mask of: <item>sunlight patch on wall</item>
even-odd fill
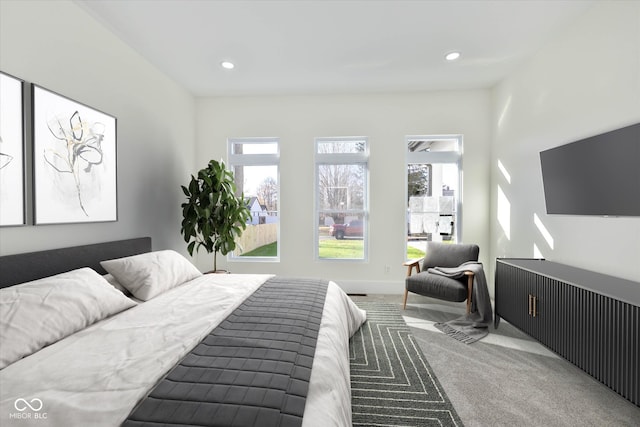
[[[534,212],[534,223],[551,249],[553,250],[554,248],[554,240],[550,233],[544,225],[538,216]]]
[[[509,95],[501,112],[500,113],[497,124],[498,128],[500,128],[505,117],[507,112],[508,112],[512,99],[512,95]]]
[[[497,218],[499,223],[505,234],[508,240],[510,240],[510,203],[503,191],[501,187],[498,184],[497,210]]]
[[[497,161],[498,169],[499,169],[503,176],[510,185],[511,182],[511,177],[510,175],[500,160]]]
[[[538,259],[543,259],[544,257],[539,249],[535,243],[533,245],[533,258]]]

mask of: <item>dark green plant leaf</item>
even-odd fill
[[[192,256],[193,249],[197,251],[202,247],[209,253],[214,252],[215,263],[215,253],[220,252],[225,255],[237,248],[235,240],[246,229],[247,221],[252,217],[243,194],[239,197],[235,194],[236,190],[233,172],[227,169],[223,161],[210,160],[207,167],[197,172],[197,179],[192,175],[188,188],[181,185],[184,194],[188,198],[187,202],[181,204],[183,216],[181,231],[188,245],[187,249]]]
[[[187,249],[189,254],[192,255],[193,255],[193,250],[196,243],[196,241],[192,241],[188,246]]]

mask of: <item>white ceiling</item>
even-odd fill
[[[225,0],[75,0],[85,9],[153,64],[196,96],[341,93],[467,89],[491,87],[544,45],[593,4],[592,0],[286,0]],[[454,62],[446,62],[443,55],[453,50],[462,51],[462,57]],[[220,62],[224,60],[233,61],[237,67],[232,70],[221,69]]]

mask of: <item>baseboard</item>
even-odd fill
[[[404,280],[400,281],[375,281],[365,280],[361,281],[357,280],[334,280],[346,293],[351,294],[392,294],[403,295],[405,287]]]

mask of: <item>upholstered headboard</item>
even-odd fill
[[[105,270],[100,266],[100,261],[134,255],[151,251],[151,238],[147,237],[137,238],[64,248],[4,256],[0,257],[0,288],[6,287],[25,282],[38,279],[84,267],[89,267],[95,270],[100,274],[106,274]]]

